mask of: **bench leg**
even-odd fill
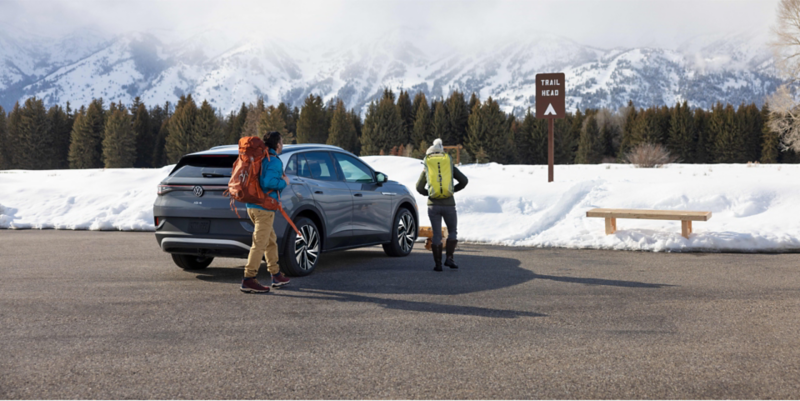
[[[683,220],[681,221],[682,227],[682,236],[688,239],[690,234],[692,233],[692,228],[691,221]]]
[[[609,218],[605,218],[605,229],[606,235],[612,234],[616,232],[616,218],[612,218],[608,217]]]

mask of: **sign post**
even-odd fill
[[[554,118],[565,118],[565,77],[564,73],[549,73],[547,74],[537,74],[535,79],[536,81],[536,119],[548,119],[548,182],[554,181]]]

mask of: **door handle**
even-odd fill
[[[323,194],[323,191],[316,191],[313,193],[318,194]]]
[[[363,195],[361,193],[357,193],[353,195],[356,197],[362,197]]]

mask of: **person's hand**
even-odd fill
[[[289,180],[288,175],[287,177],[284,173],[283,178],[287,185],[289,185]]]

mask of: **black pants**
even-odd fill
[[[448,239],[457,240],[457,214],[455,206],[428,206],[428,214],[433,232],[432,245],[440,245],[442,241],[442,236],[441,231],[443,218],[448,230]]]

